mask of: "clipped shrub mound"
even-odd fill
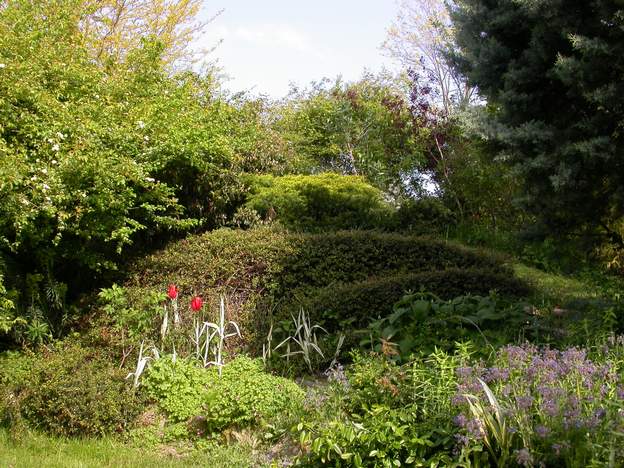
[[[485,294],[492,288],[506,294],[523,295],[527,290],[504,264],[504,259],[489,252],[429,238],[371,231],[345,231],[322,233],[293,233],[275,228],[263,227],[246,231],[223,229],[192,237],[173,243],[165,249],[141,259],[134,265],[127,285],[132,293],[143,296],[146,288],[164,291],[170,282],[179,285],[183,295],[200,294],[209,302],[224,290],[228,297],[230,318],[239,322],[248,342],[253,342],[266,331],[269,321],[264,311],[273,310],[277,319],[287,318],[299,300],[321,314],[326,310],[338,317],[354,317],[361,319],[391,308],[407,289],[418,290],[425,287],[444,297],[469,293]]]
[[[376,277],[363,281],[310,290],[308,297],[301,297],[283,308],[291,312],[302,306],[317,320],[323,320],[324,324],[330,327],[338,327],[341,321],[349,321],[358,327],[365,326],[373,319],[386,316],[392,312],[394,304],[400,300],[408,290],[415,292],[422,290],[433,293],[443,299],[449,299],[467,294],[486,295],[493,289],[505,296],[520,297],[528,295],[529,289],[525,284],[507,273],[475,268],[465,269],[453,268],[448,270],[430,271],[395,275],[386,277]]]
[[[271,175],[252,176],[248,178],[250,192],[244,207],[256,211],[263,220],[277,220],[287,227],[309,230],[363,228],[386,228],[392,221],[394,210],[383,198],[381,191],[366,182],[364,178],[356,176],[348,176],[332,173],[324,173],[316,175],[289,175],[276,177]]]
[[[334,233],[296,236],[292,239],[296,246],[296,255],[284,262],[277,277],[276,291],[281,295],[286,295],[299,287],[323,287],[335,284],[362,281],[373,276],[385,276],[386,274],[407,273],[442,270],[450,268],[481,268],[500,273],[507,272],[500,258],[484,252],[429,238],[365,231],[344,231]]]
[[[247,231],[221,229],[172,243],[165,249],[141,259],[133,266],[128,285],[163,289],[172,281],[183,289],[205,292],[216,287],[267,289],[282,295],[295,288],[303,286],[321,287],[336,283],[359,281],[388,272],[410,272],[442,270],[452,268],[481,268],[500,273],[511,273],[503,264],[503,258],[486,251],[462,246],[455,243],[420,237],[370,231],[344,231],[316,234],[290,233],[281,229],[259,228]]]

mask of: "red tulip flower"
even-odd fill
[[[167,294],[169,298],[173,300],[177,298],[179,290],[178,292],[178,290],[174,284],[170,284],[172,285],[169,285]]]
[[[190,305],[192,310],[196,312],[200,310],[202,308],[203,304],[201,297],[197,296],[195,296],[191,301]]]

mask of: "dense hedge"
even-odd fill
[[[469,248],[450,242],[393,233],[382,233],[371,231],[343,231],[318,234],[291,233],[278,229],[260,228],[247,231],[223,229],[192,237],[170,244],[167,248],[141,259],[132,266],[130,285],[162,288],[172,281],[182,288],[202,292],[215,287],[267,289],[280,295],[287,295],[290,290],[304,286],[320,287],[340,282],[362,281],[370,277],[388,272],[406,272],[429,271],[453,268],[483,268],[502,273],[508,271],[503,265],[503,258],[483,250]]]
[[[453,268],[445,270],[400,274],[383,277],[374,277],[364,281],[308,290],[307,295],[304,291],[296,300],[280,309],[285,312],[293,312],[302,306],[317,320],[322,320],[326,326],[332,328],[339,327],[342,321],[348,321],[356,327],[366,326],[373,319],[385,316],[392,312],[393,305],[403,297],[406,292],[423,290],[434,293],[442,299],[448,299],[467,294],[486,295],[493,289],[506,296],[521,297],[529,295],[529,289],[525,284],[508,273],[479,268],[465,269]]]
[[[482,251],[465,248],[459,245],[438,240],[404,235],[362,231],[345,231],[341,232],[302,236],[297,236],[293,240],[296,245],[297,255],[288,259],[283,265],[278,275],[279,283],[277,291],[280,295],[287,295],[289,291],[303,286],[314,287],[322,287],[337,283],[344,283],[364,280],[372,276],[401,272],[406,273],[441,270],[451,268],[482,268],[501,273],[505,271],[500,257],[493,256]]]
[[[182,301],[194,294],[202,294],[209,304],[222,290],[228,294],[230,318],[237,320],[252,342],[267,327],[269,310],[279,318],[287,317],[298,303],[315,309],[318,318],[325,311],[332,312],[327,316],[364,318],[390,309],[407,289],[419,290],[421,285],[445,297],[471,292],[485,294],[492,288],[511,295],[524,295],[527,290],[504,265],[503,259],[488,252],[428,238],[370,231],[345,231],[313,234],[293,233],[278,229],[265,227],[246,231],[222,229],[176,242],[165,249],[142,259],[134,265],[128,283],[130,294],[143,294],[146,288],[164,290],[169,283],[176,283],[182,290]]]

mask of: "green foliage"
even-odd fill
[[[352,421],[333,421],[317,433],[304,434],[303,441],[310,444],[309,451],[301,464],[307,466],[331,465],[338,467],[346,466],[361,467],[388,467],[418,464],[434,464],[452,460],[448,455],[428,457],[427,453],[433,444],[427,435],[419,434],[415,414],[406,409],[402,410],[394,410],[381,406],[369,411],[362,420]]]
[[[342,322],[361,327],[368,325],[370,319],[390,314],[394,304],[402,298],[406,292],[426,290],[446,299],[452,298],[469,293],[482,295],[486,295],[492,291],[497,291],[503,295],[513,297],[526,297],[530,291],[525,283],[512,277],[508,272],[498,272],[486,269],[469,268],[465,269],[450,268],[445,270],[415,273],[389,274],[385,277],[374,277],[364,281],[329,286],[310,290],[305,296],[297,298],[315,318],[323,319],[324,326],[340,328]],[[285,304],[284,308],[289,309],[295,305]]]
[[[279,292],[293,291],[300,287],[322,287],[365,280],[374,276],[383,276],[392,273],[411,273],[443,270],[451,268],[469,269],[474,268],[486,268],[496,272],[506,272],[501,258],[454,244],[433,239],[395,234],[385,234],[373,232],[347,231],[318,235],[293,237],[298,255],[287,259],[278,278],[280,282]]]
[[[347,231],[312,234],[293,233],[273,228],[264,227],[247,231],[223,229],[175,242],[160,252],[147,256],[134,264],[127,284],[129,293],[148,289],[165,291],[168,283],[175,283],[184,292],[203,293],[205,299],[216,303],[219,290],[227,289],[230,306],[230,318],[239,324],[249,343],[260,343],[266,336],[270,321],[266,315],[272,310],[276,323],[298,313],[302,304],[314,322],[334,326],[351,316],[363,326],[379,313],[390,312],[392,305],[408,290],[418,290],[423,286],[446,298],[468,293],[487,294],[492,288],[506,294],[523,296],[529,292],[502,263],[504,259],[485,251],[466,248],[453,243],[407,235],[361,231]]]
[[[250,193],[244,206],[259,213],[263,219],[275,219],[288,227],[307,230],[365,228],[386,227],[389,223],[393,210],[383,199],[380,191],[367,183],[362,177],[326,173],[317,175],[292,175],[277,177],[267,175],[250,178]]]
[[[23,427],[23,419],[21,413],[20,402],[16,394],[16,390],[23,386],[31,374],[34,361],[34,356],[28,353],[10,352],[5,352],[0,355],[0,425],[5,426],[12,431],[17,432]]]
[[[480,127],[480,108],[476,107],[459,113],[441,123],[442,128],[436,130],[442,134],[444,144],[442,148],[436,144],[433,150],[435,164],[434,171],[434,179],[438,186],[439,196],[447,208],[453,212],[457,221],[482,226],[492,230],[511,229],[527,221],[527,214],[520,209],[515,202],[520,195],[521,181],[517,174],[511,169],[504,157],[497,157],[499,148],[488,138],[489,134]]]
[[[3,330],[15,324],[6,313],[10,299],[15,309],[12,315],[29,320],[27,309],[33,305],[42,310],[42,319],[56,335],[64,328],[64,311],[50,309],[44,289],[49,284],[67,283],[70,302],[92,286],[106,273],[116,269],[132,250],[200,226],[213,227],[234,213],[243,189],[238,177],[243,172],[279,170],[284,163],[282,141],[264,120],[266,102],[233,98],[228,100],[219,93],[214,75],[170,71],[162,65],[163,45],[145,36],[136,50],[128,50],[121,62],[108,61],[104,67],[91,56],[82,23],[88,1],[72,0],[67,2],[18,0],[0,8],[0,240],[0,255],[11,267],[0,288],[19,293],[9,298],[0,290],[0,302]],[[29,274],[42,275],[40,303],[34,304],[26,290]]]
[[[137,157],[144,148],[143,130],[137,127],[137,107],[131,110],[121,105],[126,98],[119,95],[122,87],[138,102],[150,91],[137,92],[138,80],[147,88],[159,87],[161,81],[153,67],[154,55],[158,55],[157,45],[147,43],[129,59],[125,72],[108,77],[89,58],[76,27],[80,12],[75,1],[62,6],[43,3],[16,2],[1,11],[2,45],[0,87],[3,96],[1,112],[5,117],[1,132],[3,194],[2,231],[3,248],[15,252],[29,252],[35,265],[45,265],[59,256],[80,266],[95,270],[110,267],[115,254],[131,243],[135,234],[149,226],[153,228],[188,226],[188,222],[177,218],[180,209],[171,189],[150,179],[150,168]]]
[[[419,293],[404,297],[394,305],[392,313],[379,320],[372,322],[369,327],[370,340],[366,341],[379,352],[386,348],[399,359],[408,359],[413,353],[429,353],[438,348],[451,349],[459,342],[471,341],[478,344],[486,350],[494,346],[506,343],[524,335],[535,319],[530,313],[531,309],[527,304],[510,302],[493,293],[486,297],[469,295],[456,297],[450,300],[442,300],[433,294],[427,293]]]
[[[15,397],[19,401],[21,413],[30,425],[58,435],[69,436],[98,436],[121,431],[128,427],[141,410],[142,403],[130,390],[125,380],[125,372],[115,367],[95,353],[75,345],[67,345],[48,354],[39,355],[33,360],[29,375],[19,383],[13,382]]]
[[[395,409],[410,407],[410,411],[420,415],[421,423],[430,424],[432,429],[439,421],[450,421],[452,410],[451,398],[456,391],[457,381],[456,368],[470,361],[475,351],[471,344],[459,344],[453,354],[439,349],[428,355],[413,356],[402,365],[390,358],[393,354],[372,353],[364,354],[358,351],[352,354],[353,361],[346,373],[348,385],[343,403],[351,414],[360,414],[380,405]],[[447,423],[441,422],[440,429]]]
[[[24,318],[16,317],[15,312],[15,305],[4,284],[4,277],[0,272],[0,336],[8,334],[15,329],[16,326],[25,324]]]
[[[587,226],[590,235],[600,234],[622,248],[622,238],[617,226],[624,215],[622,146],[621,126],[623,121],[621,76],[624,65],[624,11],[618,2],[601,0],[493,2],[482,0],[462,0],[450,11],[456,31],[458,55],[455,59],[459,69],[487,100],[487,134],[503,150],[501,156],[511,161],[524,184],[523,201],[554,234],[563,235]]]
[[[179,359],[173,360],[169,357],[165,357],[152,362],[143,381],[143,386],[148,397],[157,401],[160,406],[170,417],[175,422],[181,422],[200,414],[208,385],[214,382],[214,375],[199,367],[197,363],[190,360]]]
[[[304,392],[293,382],[284,378],[270,375],[264,372],[262,362],[243,356],[239,356],[233,361],[223,367],[222,375],[220,380],[213,368],[213,379],[203,402],[207,424],[209,430],[220,430],[233,425],[242,426],[263,420],[268,420],[281,414],[293,412],[303,404]]]
[[[399,207],[396,214],[396,228],[422,234],[443,233],[447,232],[449,228],[455,224],[456,220],[453,212],[446,207],[441,200],[433,197],[424,197],[422,198],[405,200]]]
[[[98,296],[102,304],[102,309],[113,326],[114,331],[122,334],[131,341],[137,342],[148,337],[154,329],[155,324],[162,314],[163,304],[166,298],[164,291],[147,291],[142,294],[135,293],[132,298],[128,297],[128,291],[114,283],[110,288],[101,289]]]
[[[353,363],[342,376],[340,367],[329,374],[330,385],[328,397],[325,404],[332,406],[328,419],[306,420],[296,428],[304,452],[299,461],[305,466],[313,466],[321,463],[339,466],[398,466],[397,462],[416,465],[449,466],[458,456],[453,450],[455,445],[451,400],[457,386],[456,368],[469,359],[470,351],[466,346],[451,355],[440,351],[400,366],[379,354],[353,354]]]
[[[346,403],[351,411],[359,414],[375,406],[384,406],[390,408],[402,408],[407,402],[405,389],[410,375],[405,370],[380,354],[364,354],[356,352],[351,355],[353,360],[346,373],[349,386],[349,397]]]
[[[622,374],[624,338],[612,336],[597,349],[569,348],[564,350],[542,349],[528,345],[502,347],[487,367],[477,364],[457,370],[461,376],[454,400],[461,411],[456,423],[461,427],[465,443],[471,445],[484,445],[488,450],[490,462],[502,467],[507,466],[544,464],[548,466],[604,466],[623,458],[621,439],[623,427],[621,415],[624,405]]]
[[[345,83],[338,79],[334,83],[327,79],[313,84],[308,90],[294,90],[280,110],[282,117],[277,123],[276,127],[292,145],[295,154],[299,156],[301,170],[313,172],[334,171],[344,174],[360,175],[375,186],[383,190],[391,189],[398,192],[403,189],[402,176],[413,173],[422,158],[422,141],[421,130],[413,119],[405,95],[403,83],[391,77],[366,75],[359,82]]]
[[[205,429],[209,431],[218,431],[231,426],[243,426],[270,419],[284,413],[294,410],[302,404],[304,393],[294,382],[265,373],[261,362],[241,355],[223,366],[220,378],[215,366],[206,369],[198,367],[194,362],[179,359],[175,361],[169,358],[163,358],[155,361],[150,367],[144,382],[147,394],[158,403],[174,421],[185,421],[194,416],[205,418]]]

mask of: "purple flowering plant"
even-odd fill
[[[520,346],[507,346],[498,350],[490,367],[482,363],[457,369],[458,386],[452,402],[460,411],[454,421],[461,431],[457,439],[465,446],[483,444],[499,466],[511,465],[532,466],[539,462],[561,466],[583,466],[591,461],[615,455],[617,459],[624,460],[624,337],[610,337],[604,345],[591,351],[580,348],[571,348],[561,351],[527,344]]]

